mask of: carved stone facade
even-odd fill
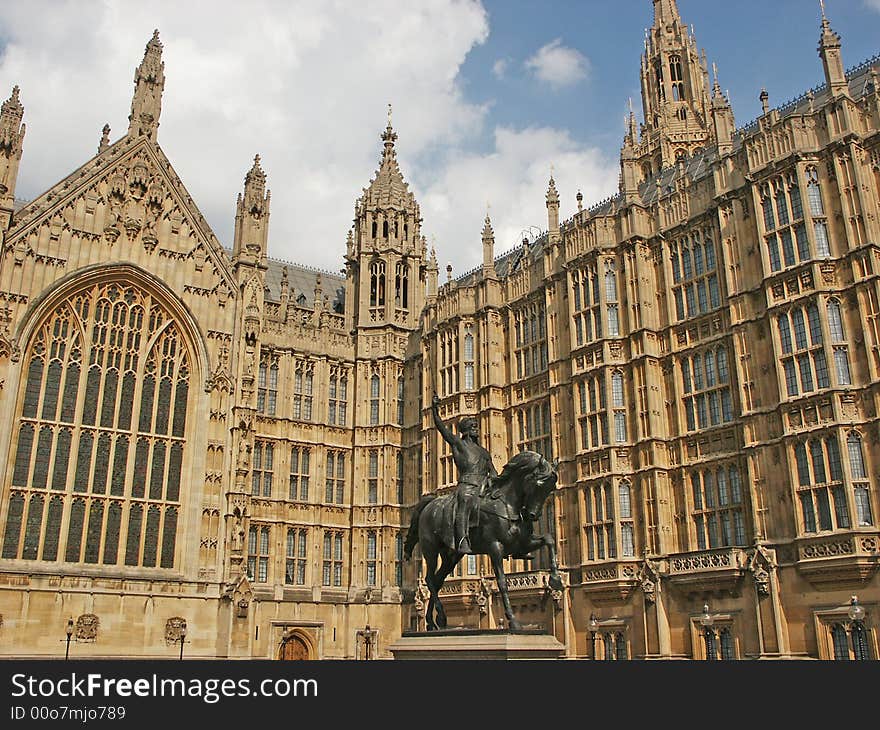
[[[173,657],[185,628],[187,657],[356,658],[367,634],[377,657],[405,630],[419,627],[428,593],[416,567],[401,562],[409,509],[425,489],[452,490],[455,466],[433,427],[428,406],[436,391],[445,422],[473,416],[498,468],[524,447],[561,459],[559,487],[539,527],[556,535],[566,589],[548,589],[546,555],[508,565],[511,601],[523,623],[543,626],[566,645],[569,656],[613,659],[703,657],[700,614],[710,606],[722,656],[834,658],[857,632],[875,659],[880,601],[877,407],[880,403],[880,91],[875,60],[843,74],[839,40],[824,18],[819,43],[827,84],[737,130],[729,107],[672,0],[658,0],[642,63],[644,125],[631,114],[622,150],[620,194],[562,221],[555,181],[547,190],[548,232],[497,258],[489,216],[482,227],[483,267],[439,286],[436,254],[426,248],[419,207],[399,170],[389,110],[379,169],[359,199],[344,251],[344,277],[268,257],[271,198],[259,156],[245,175],[230,248],[216,239],[157,142],[164,72],[158,33],[150,40],[136,75],[128,133],[113,143],[106,128],[95,157],[33,201],[21,204],[13,196],[25,129],[18,87],[0,109],[0,596],[5,656],[56,656],[69,619],[74,620],[78,655]],[[464,559],[441,593],[452,625],[495,628],[503,617],[490,567],[480,556]],[[852,593],[866,610],[863,633],[844,628]]]

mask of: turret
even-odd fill
[[[24,110],[19,98],[19,88],[16,84],[12,90],[11,96],[0,107],[0,229],[5,230],[9,225],[14,208],[14,197],[17,180],[17,175],[22,153],[22,148],[26,127],[22,122]]]
[[[488,211],[487,212],[482,233],[483,264],[482,269],[483,277],[487,279],[496,277],[494,265],[494,233],[489,216]]]
[[[719,155],[729,154],[733,147],[733,135],[735,131],[735,122],[733,112],[729,101],[722,91],[718,82],[717,69],[713,63],[713,73],[714,79],[711,106],[712,132],[718,148]]]
[[[256,155],[252,167],[245,176],[243,194],[239,193],[237,198],[233,250],[233,256],[238,263],[251,264],[262,264],[267,254],[270,199],[270,192],[266,190],[266,174],[261,168],[259,155]]]
[[[558,244],[561,238],[559,224],[559,197],[551,171],[546,198],[546,203],[548,214],[548,239],[550,244]]]
[[[383,148],[378,171],[356,204],[353,234],[347,246],[347,312],[353,312],[355,326],[376,327],[390,324],[407,329],[415,328],[424,303],[424,241],[420,232],[421,218],[419,207],[400,171],[396,156],[395,143],[398,137],[391,124],[390,104],[387,125],[381,136]]]
[[[677,158],[691,155],[699,147],[703,147],[709,138],[709,103],[708,76],[704,59],[698,51],[695,39],[681,19],[675,0],[654,0],[654,25],[647,31],[641,65],[642,96],[644,116],[644,131],[638,145],[638,161],[644,177],[673,163]]]
[[[824,0],[820,0],[821,13],[822,17],[821,24],[821,33],[817,50],[822,61],[825,77],[832,96],[836,96],[842,93],[849,93],[841,53],[841,38],[831,27],[825,13]]]

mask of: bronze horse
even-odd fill
[[[548,548],[551,566],[549,585],[554,590],[562,590],[553,539],[548,535],[534,535],[534,524],[541,515],[545,500],[556,486],[558,477],[555,462],[551,465],[542,455],[531,451],[523,451],[513,457],[492,484],[489,494],[481,497],[477,524],[470,526],[469,537],[473,552],[490,556],[510,630],[522,628],[511,610],[503,564],[504,557],[528,558],[530,552],[540,547]],[[424,495],[415,508],[405,542],[404,557],[409,560],[417,542],[426,563],[426,582],[430,595],[425,618],[428,631],[446,628],[446,615],[439,597],[439,590],[462,556],[450,546],[448,538],[451,530],[452,510],[455,494],[443,496]],[[438,571],[437,566],[438,555],[442,558]]]

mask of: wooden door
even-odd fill
[[[308,660],[311,658],[307,644],[301,637],[294,635],[284,641],[281,647],[279,659],[283,660]]]

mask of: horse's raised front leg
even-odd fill
[[[514,617],[509,598],[505,574],[503,568],[503,548],[501,542],[495,541],[490,543],[488,551],[490,556],[508,624],[510,630],[518,630],[522,628],[518,620]]]
[[[546,547],[548,551],[550,560],[550,568],[549,585],[552,590],[563,590],[563,585],[561,577],[559,573],[555,545],[551,535],[546,535],[535,536],[530,539],[525,552],[530,552],[542,547]]]

